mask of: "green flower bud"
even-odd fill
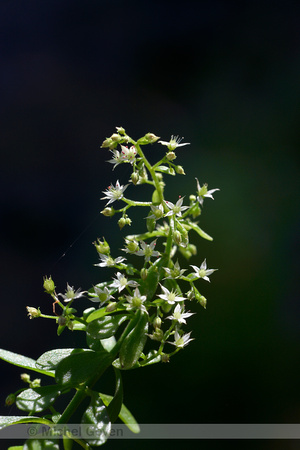
[[[170,358],[168,354],[164,354],[164,352],[161,356],[161,361],[164,363],[166,363],[170,361]]]
[[[153,321],[153,327],[156,329],[161,327],[162,322],[161,318],[157,316]]]
[[[177,229],[174,233],[174,240],[178,246],[179,245],[182,243],[182,239],[181,234]]]
[[[116,127],[117,130],[119,134],[124,135],[125,135],[125,129],[122,127]]]
[[[151,133],[147,133],[144,137],[141,138],[137,141],[139,145],[145,145],[156,142],[161,137],[157,137],[155,134]]]
[[[123,139],[119,134],[115,133],[111,136],[110,140],[111,139],[114,142],[121,143],[119,142],[123,142]]]
[[[176,172],[181,175],[185,175],[185,174],[184,170],[182,166],[176,166]]]
[[[126,224],[126,219],[123,217],[122,217],[118,220],[118,224],[121,230]]]
[[[143,280],[145,280],[147,278],[148,274],[148,270],[146,268],[142,268],[140,272],[140,275]]]
[[[26,373],[22,373],[20,376],[21,380],[26,383],[30,383],[31,379],[30,381],[30,375]]]
[[[103,208],[105,209],[101,211],[102,214],[107,217],[112,217],[115,213],[115,212],[114,208],[110,207],[105,207],[107,208]]]
[[[126,217],[125,222],[125,224],[130,226],[132,222],[132,220],[128,217]]]
[[[41,379],[37,379],[39,378],[35,379],[30,383],[30,387],[34,389],[35,388],[37,388],[41,386]]]
[[[138,173],[134,172],[133,172],[131,176],[131,179],[134,185],[136,185],[138,183],[139,179],[140,178]]]
[[[169,161],[175,160],[177,157],[175,153],[176,152],[171,151],[167,153],[166,156]]]
[[[107,306],[106,308],[106,312],[112,312],[116,310],[117,308],[117,303],[115,302],[110,302]]]
[[[162,341],[164,335],[163,331],[159,328],[156,328],[153,334],[148,336],[153,340],[158,341]]]
[[[134,241],[128,241],[127,245],[126,246],[129,251],[133,253],[134,252],[138,250],[139,249],[139,245],[138,242],[133,240]]]
[[[28,315],[30,319],[36,318],[41,316],[41,312],[40,310],[33,307],[26,306],[27,312],[28,312],[27,316]]]
[[[96,249],[98,253],[103,254],[109,255],[110,253],[110,247],[106,240],[103,237],[103,241],[100,241],[99,237],[97,240],[97,242],[92,243],[94,244]]]
[[[190,202],[195,202],[196,200],[196,196],[194,195],[190,195],[189,198]]]
[[[43,286],[46,292],[50,294],[54,293],[56,287],[51,277],[52,276],[48,277],[50,278],[44,277],[44,281]]]
[[[10,406],[15,403],[16,396],[14,395],[16,394],[9,394],[6,398],[5,402],[5,406]]]

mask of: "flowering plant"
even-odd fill
[[[44,277],[43,287],[53,302],[53,315],[45,315],[37,308],[27,307],[29,318],[48,318],[56,320],[58,336],[66,329],[86,332],[86,348],[64,348],[47,351],[36,360],[4,350],[0,350],[0,358],[8,362],[47,376],[56,383],[42,386],[39,379],[31,380],[29,375],[25,373],[20,377],[29,386],[7,396],[6,405],[15,404],[20,410],[28,412],[28,416],[4,416],[0,418],[0,427],[21,423],[45,424],[55,431],[59,425],[70,423],[75,412],[80,411],[82,424],[89,424],[98,433],[85,439],[79,438],[67,428],[63,434],[64,449],[69,449],[73,441],[86,449],[103,444],[109,436],[112,424],[119,418],[134,432],[139,432],[139,427],[132,415],[124,405],[121,372],[161,362],[165,363],[192,341],[191,332],[182,331],[186,321],[193,313],[185,309],[194,300],[206,308],[206,299],[198,289],[198,280],[210,281],[209,276],[217,269],[207,269],[206,258],[199,266],[191,265],[181,269],[179,261],[189,261],[197,252],[197,247],[190,242],[190,232],[194,232],[208,240],[213,239],[200,228],[196,219],[200,215],[205,197],[213,198],[212,194],[219,189],[208,190],[205,184],[201,187],[197,178],[195,193],[186,198],[181,196],[175,203],[165,199],[163,175],[184,175],[183,167],[174,163],[177,148],[187,144],[173,135],[168,143],[150,132],[135,142],[121,127],[117,127],[117,132],[103,142],[101,147],[109,149],[112,155],[109,163],[113,164],[113,169],[122,164],[129,164],[132,171],[128,184],[122,185],[118,180],[104,191],[102,199],[107,201],[102,213],[106,217],[120,216],[118,222],[120,229],[132,223],[128,213],[131,207],[145,208],[146,230],[140,234],[126,235],[123,250],[126,256],[113,256],[109,244],[104,237],[94,243],[100,260],[96,266],[115,269],[111,279],[100,282],[86,291],[76,289],[68,284],[65,293],[57,293],[55,284],[51,277]],[[99,379],[108,368],[113,368],[116,381],[115,392],[112,396],[99,391]],[[147,201],[136,201],[127,197],[127,187],[148,184],[152,190],[152,198]],[[141,147],[157,142],[168,149],[160,160],[152,165],[146,157]],[[62,397],[70,391],[74,391],[74,396],[61,413],[55,405],[57,397]],[[14,448],[32,449],[42,441],[37,432],[34,440],[29,438],[24,446]],[[80,305],[84,297],[94,304],[79,314],[72,304]],[[51,440],[53,449],[59,448],[57,441]],[[113,208],[117,202],[122,205],[117,209]]]

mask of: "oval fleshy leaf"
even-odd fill
[[[36,361],[33,359],[19,354],[2,349],[0,349],[0,358],[7,362],[26,369],[32,370],[39,373],[53,377],[54,377],[54,372],[46,370],[36,367]]]
[[[55,442],[54,440],[42,439],[28,439],[25,444],[23,448],[23,450],[59,450],[59,442],[56,438]]]
[[[127,315],[120,315],[110,316],[108,315],[101,318],[94,320],[87,325],[87,329],[86,331],[88,336],[93,339],[105,339],[113,336],[116,332],[121,323],[127,319]]]
[[[47,419],[42,418],[37,416],[0,416],[0,429],[2,429],[8,426],[17,424],[28,423],[37,423],[48,424],[52,424],[53,422]]]
[[[60,391],[58,386],[54,385],[50,386],[45,386],[32,389],[32,388],[22,391],[16,398],[16,404],[18,408],[24,411],[29,411],[35,413],[40,412],[45,410],[54,402],[55,398],[59,395]]]
[[[134,417],[128,409],[123,403],[120,411],[119,416],[119,417],[123,422],[132,432],[136,434],[140,432],[140,428],[139,425]],[[108,406],[111,401],[112,401],[113,397],[109,395],[101,393],[99,394],[105,405]]]
[[[89,406],[83,415],[81,423],[90,425],[88,428],[91,439],[86,440],[90,445],[99,446],[105,443],[109,437],[111,429],[111,423],[105,406],[98,392],[92,391],[91,402]]]
[[[107,409],[108,414],[112,423],[114,423],[118,417],[120,413],[123,402],[123,387],[121,374],[119,370],[115,368],[114,367],[116,381],[116,385],[115,392],[114,396]]]
[[[105,352],[95,352],[91,350],[86,350],[85,352],[72,354],[60,362],[57,367],[55,374],[56,382],[63,387],[76,387],[83,382],[87,381],[92,375],[100,374],[105,371],[107,367],[111,364],[111,357],[109,353]]]
[[[125,370],[132,368],[136,363],[141,355],[142,352],[147,339],[146,334],[148,330],[148,314],[138,309],[137,313],[137,322],[133,329],[128,333],[123,342],[120,349],[119,357],[121,368]]]
[[[38,366],[39,366],[45,370],[55,370],[60,361],[69,356],[72,354],[84,352],[85,351],[89,349],[83,349],[77,348],[79,349],[69,348],[64,348],[62,349],[56,349],[48,351],[44,353],[37,359],[36,364]]]

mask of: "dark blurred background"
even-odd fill
[[[1,275],[1,347],[35,358],[51,348],[74,346],[83,339],[80,333],[66,332],[58,339],[53,321],[27,319],[25,306],[40,306],[43,312],[51,314],[52,304],[42,287],[43,276],[52,274],[59,291],[64,291],[67,283],[86,289],[114,274],[93,266],[98,260],[92,241],[104,235],[118,256],[129,227],[120,232],[115,220],[102,217],[98,212],[103,208],[102,191],[112,182],[126,183],[130,173],[124,164],[111,173],[110,152],[99,148],[104,138],[112,134],[116,126],[123,126],[134,139],[152,131],[166,141],[173,134],[183,136],[191,145],[178,150],[177,162],[185,167],[186,177],[171,179],[167,198],[172,202],[195,191],[195,177],[220,191],[215,194],[215,200],[206,199],[200,226],[215,238],[212,243],[196,238],[199,254],[189,263],[199,265],[206,256],[209,268],[220,268],[211,277],[211,284],[203,282],[199,287],[208,300],[207,310],[195,304],[196,314],[189,321],[187,330],[193,330],[194,342],[167,364],[124,373],[125,402],[141,423],[300,423],[300,342],[298,281],[299,229],[299,133],[300,67],[299,4],[291,1],[224,2],[215,0],[178,2],[163,0],[125,2],[116,0],[62,1],[18,1],[2,0],[0,16],[1,30],[1,175],[0,179]],[[297,449],[300,442],[280,441],[191,441],[178,444],[196,448]],[[3,407],[6,395],[22,386],[19,377],[22,370],[1,362],[1,414],[17,414],[17,410]],[[111,441],[107,448],[144,448],[175,446],[174,441]],[[161,146],[153,146],[148,151],[160,153]]]

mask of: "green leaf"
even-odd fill
[[[62,349],[56,349],[48,351],[44,353],[37,359],[36,364],[38,366],[42,367],[44,371],[45,370],[48,370],[55,371],[56,368],[60,361],[69,356],[73,354],[81,353],[85,351],[88,351],[88,349],[76,348],[64,348]]]
[[[132,432],[136,434],[140,432],[140,428],[135,418],[124,404],[123,403],[120,411],[119,416],[119,417],[123,422]],[[100,396],[106,406],[108,406],[111,401],[112,401],[113,397],[109,395],[101,393],[99,393]]]
[[[115,368],[114,369],[116,380],[116,385],[115,392],[114,396],[107,409],[108,414],[112,423],[114,423],[118,417],[123,403],[123,387],[121,374],[119,370]]]
[[[97,310],[96,310],[90,314],[89,315],[86,320],[87,322],[88,323],[100,318],[110,313],[106,313],[106,306],[105,308],[101,308]]]
[[[28,411],[36,413],[43,411],[49,407],[53,403],[55,399],[60,393],[59,386],[52,385],[50,386],[46,386],[35,388],[26,389],[19,394],[16,399],[16,404],[18,408],[24,411]]]
[[[124,315],[105,316],[96,320],[94,320],[87,325],[87,329],[86,331],[88,336],[93,339],[105,339],[113,336],[116,332],[121,323],[125,321],[128,317],[128,314]]]
[[[8,426],[17,424],[28,423],[37,423],[48,424],[52,424],[52,421],[36,416],[0,416],[0,429],[2,429]]]
[[[89,434],[94,437],[86,441],[91,445],[99,446],[105,443],[109,437],[111,429],[111,423],[105,406],[98,392],[92,391],[91,400],[90,406],[88,407],[83,415],[81,423],[84,424],[89,424]]]
[[[54,372],[38,368],[36,365],[36,361],[35,360],[25,356],[5,350],[4,349],[0,349],[0,358],[6,361],[7,362],[26,369],[32,370],[39,373],[53,377],[54,377]]]
[[[99,375],[106,370],[107,367],[111,364],[112,356],[106,352],[95,352],[91,350],[83,351],[85,352],[72,354],[66,358],[63,359],[58,365],[55,372],[55,378],[57,383],[65,388],[74,387],[78,387],[82,382],[86,382],[92,375]]]
[[[21,446],[12,446],[7,449],[8,450],[23,450],[23,445]]]
[[[55,440],[41,439],[28,439],[25,444],[23,448],[23,450],[59,450],[59,443],[57,439],[54,441]]]
[[[127,335],[122,343],[120,350],[119,356],[121,368],[125,370],[132,368],[138,360],[142,352],[147,339],[146,334],[148,330],[148,313],[138,310],[136,314],[137,322],[133,329]]]
[[[148,271],[146,279],[140,281],[140,286],[139,288],[142,295],[146,295],[148,301],[151,301],[156,292],[159,281],[161,280],[164,274],[163,267],[167,267],[168,259],[166,256],[161,258],[157,259]]]

